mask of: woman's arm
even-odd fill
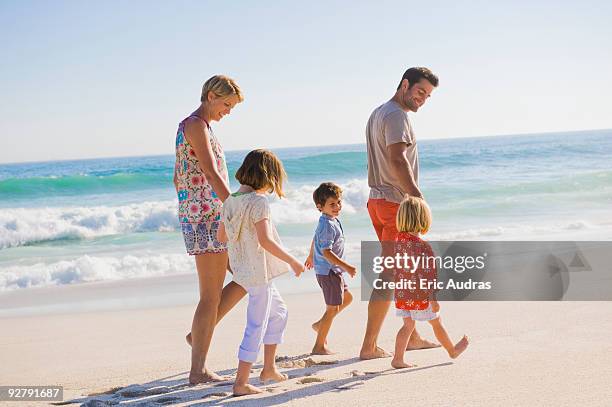
[[[204,123],[195,119],[187,121],[185,127],[185,136],[187,140],[192,147],[198,160],[200,168],[204,174],[208,182],[212,187],[217,196],[224,202],[230,194],[229,188],[215,167],[216,158],[213,153],[210,143],[210,134]]]

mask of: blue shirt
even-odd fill
[[[345,271],[337,265],[333,266],[327,261],[323,255],[323,250],[330,249],[337,256],[342,259],[344,255],[344,236],[342,227],[338,218],[334,219],[324,214],[319,217],[319,222],[315,232],[314,241],[314,248],[313,261],[316,274],[323,275],[328,275],[330,270],[332,270],[337,273],[341,273]]]

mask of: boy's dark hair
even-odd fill
[[[337,185],[331,182],[325,182],[321,184],[317,187],[313,193],[314,204],[324,206],[328,198],[332,197],[335,198],[340,198],[342,194],[342,189]]]
[[[439,82],[438,77],[429,69],[425,67],[412,67],[405,71],[399,84],[397,88],[399,90],[401,84],[404,79],[407,79],[409,83],[409,88],[410,88],[422,79],[426,79],[435,87],[437,87]]]

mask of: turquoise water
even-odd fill
[[[193,260],[185,255],[176,217],[176,200],[172,182],[174,155],[0,165],[0,290],[193,272]],[[548,239],[571,240],[575,238],[612,239],[612,130],[586,132],[419,141],[420,185],[435,215],[430,239]],[[343,187],[345,206],[342,216],[347,236],[349,257],[358,262],[360,241],[375,239],[365,208],[368,195],[365,144],[285,149],[274,150],[283,161],[289,176],[287,200],[271,200],[273,216],[285,244],[298,256],[305,256],[318,214],[311,201],[312,190],[322,181],[335,181]],[[233,176],[247,151],[227,152],[228,169],[232,175],[232,188],[237,188]]]

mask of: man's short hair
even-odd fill
[[[337,199],[341,197],[342,193],[342,189],[337,185],[331,182],[325,182],[320,184],[318,188],[314,190],[313,196],[314,204],[324,206],[328,198],[332,197]]]
[[[412,67],[405,71],[399,84],[397,88],[399,90],[401,84],[404,79],[407,79],[409,83],[409,88],[411,88],[414,84],[418,83],[421,79],[425,79],[431,83],[434,87],[438,87],[439,80],[437,76],[429,69],[425,67]]]

